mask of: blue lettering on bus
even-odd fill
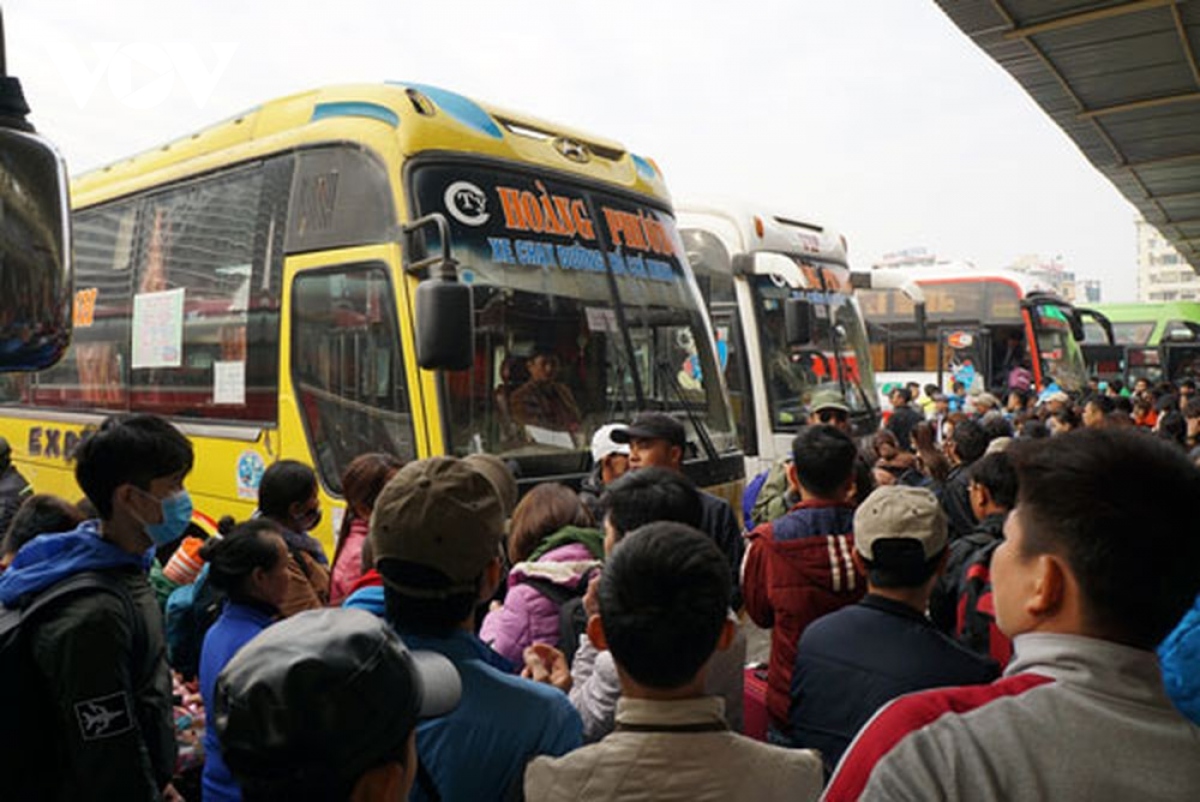
[[[555,257],[553,244],[528,240],[516,240],[515,245],[518,263],[522,265],[529,265],[545,267],[558,267]]]
[[[603,273],[605,269],[603,254],[598,250],[576,245],[557,245],[556,251],[560,265],[567,269],[580,270],[588,272]]]
[[[501,237],[489,237],[488,241],[491,248],[491,261],[498,263],[516,264],[516,258],[512,248],[512,244],[509,239]]]
[[[650,278],[657,281],[670,282],[674,281],[674,273],[670,264],[657,259],[647,259],[646,263],[649,273]]]

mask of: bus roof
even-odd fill
[[[416,83],[350,84],[315,89],[272,100],[162,145],[77,176],[72,183],[72,205],[86,206],[143,189],[288,149],[339,141],[370,141],[405,156],[427,151],[466,152],[538,165],[611,184],[669,203],[669,197],[661,172],[653,161],[629,152],[620,143],[493,105],[480,103],[449,91]]]
[[[947,262],[925,267],[899,268],[876,268],[871,272],[884,272],[901,274],[910,278],[920,284],[977,281],[1000,281],[1014,286],[1022,297],[1034,292],[1041,292],[1054,294],[1053,287],[1047,282],[1034,276],[1016,271],[1003,269],[991,270],[978,268],[968,262]]]
[[[1184,301],[1158,302],[1100,303],[1091,305],[1093,309],[1102,313],[1114,322],[1129,322],[1152,321],[1171,319],[1182,319],[1200,322],[1200,302]]]
[[[847,266],[847,247],[845,239],[839,231],[795,216],[784,216],[761,205],[736,201],[702,202],[690,200],[676,204],[678,228],[698,227],[710,230],[722,237],[731,252],[752,253],[758,251],[769,251],[810,256],[817,259]]]

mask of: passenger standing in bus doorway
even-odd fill
[[[519,424],[575,434],[580,428],[581,414],[570,389],[557,379],[559,364],[558,356],[547,349],[539,349],[526,363],[530,379],[512,394],[510,402],[513,419]]]

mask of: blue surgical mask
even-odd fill
[[[182,489],[177,492],[160,500],[162,522],[144,525],[144,530],[150,537],[156,546],[160,546],[173,542],[182,536],[191,521],[193,510],[193,503],[186,489]]]

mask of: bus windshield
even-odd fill
[[[472,287],[476,312],[475,365],[471,370],[443,374],[447,452],[459,455],[484,451],[517,461],[524,477],[580,472],[588,467],[590,436],[605,422],[628,422],[639,410],[663,410],[679,418],[697,449],[687,456],[704,456],[710,446],[717,455],[737,450],[735,430],[715,360],[711,332],[671,216],[657,206],[551,175],[536,175],[514,169],[458,162],[422,164],[411,171],[412,186],[419,214],[444,212],[450,225],[451,252],[459,264],[460,279]]]
[[[752,288],[760,332],[764,376],[767,386],[771,416],[776,429],[796,429],[805,422],[805,408],[814,390],[830,388],[840,391],[853,415],[872,411],[871,399],[874,380],[866,331],[857,305],[852,296],[841,292],[792,288],[775,276],[760,275],[752,277]],[[811,300],[815,318],[812,343],[803,347],[788,346],[785,336],[784,301],[791,297]],[[802,259],[794,257],[801,266],[813,267]]]
[[[1037,350],[1041,360],[1043,374],[1048,382],[1052,378],[1064,391],[1079,391],[1083,389],[1088,377],[1084,358],[1078,342],[1074,339],[1066,312],[1060,305],[1052,303],[1033,303],[1030,308],[1037,345]]]

